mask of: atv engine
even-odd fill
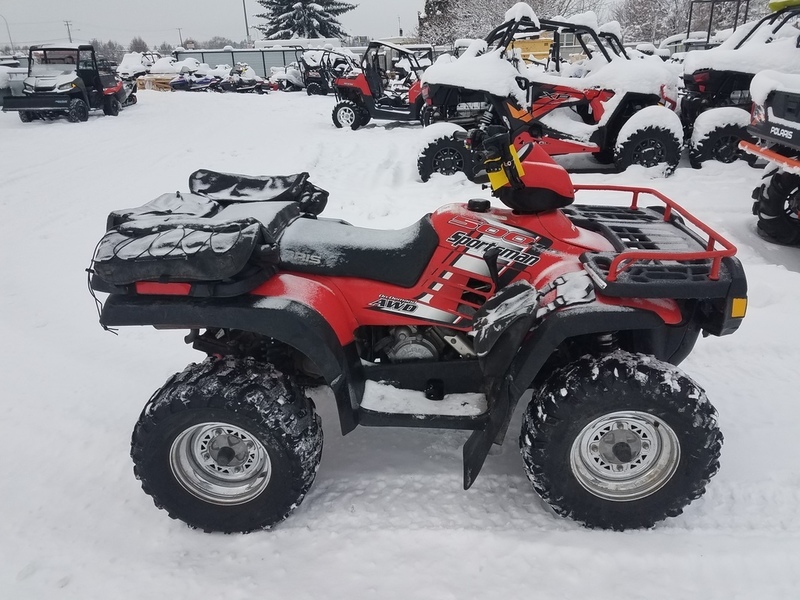
[[[375,346],[375,350],[381,352],[393,363],[424,360],[433,361],[459,356],[474,356],[470,342],[462,333],[443,328],[429,327],[400,326],[389,329],[388,335],[382,338]]]

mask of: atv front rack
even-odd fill
[[[671,298],[724,298],[728,295],[733,274],[725,261],[735,255],[737,247],[674,201],[654,189],[624,186],[576,185],[575,192],[612,192],[630,194],[630,206],[612,206],[574,205],[562,209],[576,225],[600,233],[614,245],[614,252],[585,252],[581,258],[587,271],[603,294],[616,297]],[[657,206],[645,208],[639,206],[643,196],[659,201]],[[695,227],[701,234],[688,227],[687,223]]]

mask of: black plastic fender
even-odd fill
[[[343,434],[350,433],[357,424],[356,409],[363,395],[364,379],[354,344],[342,346],[329,323],[315,310],[299,302],[280,297],[243,296],[225,299],[153,296],[132,296],[110,295],[103,307],[100,322],[107,327],[138,325],[148,325],[164,328],[189,329],[221,328],[242,330],[261,334],[291,346],[311,360],[334,392]]]
[[[614,331],[637,330],[654,330],[666,325],[656,313],[626,307],[596,306],[583,305],[564,309],[548,314],[531,330],[525,342],[521,341],[536,318],[531,314],[526,318],[509,321],[508,330],[499,335],[508,337],[494,344],[492,349],[481,361],[486,382],[486,392],[491,415],[485,428],[473,432],[463,448],[464,470],[464,488],[468,489],[476,479],[492,445],[502,443],[517,403],[553,352],[567,339],[581,335]],[[506,351],[510,348],[521,348],[515,353]]]

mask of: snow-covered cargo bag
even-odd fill
[[[98,290],[119,293],[173,294],[197,296],[230,296],[246,293],[265,281],[275,273],[279,260],[278,243],[285,228],[302,214],[316,215],[324,209],[328,193],[310,183],[306,173],[291,176],[251,177],[200,170],[190,177],[191,194],[165,194],[139,207],[113,211],[107,219],[107,231],[98,244],[92,261],[93,287]]]

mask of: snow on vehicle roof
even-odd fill
[[[753,102],[759,104],[763,104],[771,92],[778,90],[800,94],[800,75],[770,70],[765,70],[756,74],[751,83],[750,89]]]
[[[523,2],[518,2],[505,13],[504,21],[514,21],[518,22],[524,19],[528,19],[534,23],[537,27],[541,26],[539,20],[535,12],[531,6]]]
[[[755,74],[762,70],[779,67],[783,72],[800,73],[800,48],[796,47],[800,30],[789,22],[773,33],[774,24],[765,23],[755,31],[754,28],[757,23],[751,22],[737,29],[720,46],[707,50],[699,50],[688,54],[685,58],[684,65],[685,73],[691,74],[703,69],[712,69],[720,71],[731,71]],[[752,30],[752,34],[738,49],[737,47]]]
[[[376,40],[370,43],[375,44],[379,44],[395,50],[403,53],[414,54],[416,53],[416,51],[404,46],[385,41],[380,40]]]
[[[610,34],[615,36],[621,40],[623,36],[621,26],[619,22],[615,20],[606,23],[600,26],[597,33],[606,34]]]
[[[453,62],[439,61],[427,70],[422,79],[423,83],[447,85],[480,91],[502,97],[513,97],[523,106],[527,106],[526,94],[518,86],[515,78],[521,76],[538,83],[573,86],[581,88],[611,89],[619,93],[626,92],[659,95],[663,93],[673,99],[677,97],[678,77],[658,57],[643,56],[641,60],[633,61],[614,55],[610,63],[601,54],[571,65],[562,74],[546,73],[520,63],[516,69],[502,54],[502,48],[477,56],[467,52]]]
[[[583,27],[587,27],[595,31],[599,31],[599,24],[597,16],[594,11],[588,11],[576,14],[569,17],[557,16],[553,20],[567,23]]]

